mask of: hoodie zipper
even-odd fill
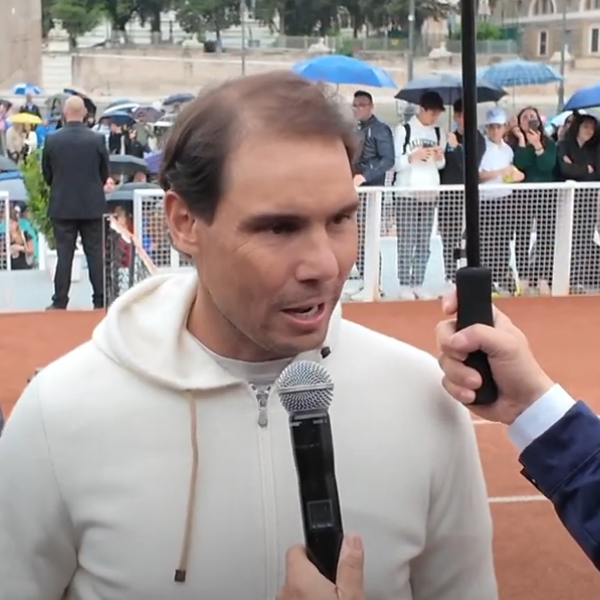
[[[271,386],[261,389],[251,386],[251,391],[258,404],[258,410],[257,423],[259,427],[258,432],[259,452],[261,467],[262,497],[266,555],[265,574],[266,598],[276,598],[278,591],[277,586],[277,570],[278,560],[275,489],[272,466],[272,452],[270,440],[270,433],[267,428],[268,422],[268,405],[271,394]]]

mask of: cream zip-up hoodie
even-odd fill
[[[273,390],[262,410],[252,389],[221,366],[186,329],[186,319],[198,283],[194,275],[154,276],[117,299],[89,342],[43,369],[26,389],[0,437],[0,600],[274,600],[284,578],[286,548],[303,541],[300,510],[287,416]],[[329,356],[322,358],[319,349],[298,357],[323,362],[336,384],[331,412],[337,476],[345,529],[363,535],[366,554],[366,599],[371,600],[497,600],[497,590],[493,566],[491,517],[473,428],[466,410],[444,396],[436,361],[424,352],[345,320],[336,311],[328,335]]]

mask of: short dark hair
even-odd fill
[[[463,103],[462,99],[457,99],[453,104],[453,112],[458,114],[462,114],[463,112]]]
[[[337,103],[327,97],[319,86],[290,71],[271,71],[229,81],[202,94],[184,109],[173,126],[165,147],[159,180],[165,191],[172,190],[179,194],[191,211],[210,224],[213,220],[226,186],[225,176],[229,158],[241,137],[256,130],[292,137],[339,139],[343,142],[351,166],[354,162],[358,141],[354,124],[346,117]]]
[[[364,90],[357,90],[354,94],[354,98],[366,98],[372,105],[373,101],[373,95],[368,92]]]

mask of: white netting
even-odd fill
[[[0,271],[10,269],[10,227],[9,204],[8,193],[0,191]]]
[[[583,184],[570,182],[546,184],[497,184],[480,186],[481,262],[492,270],[497,295],[540,294],[564,295],[600,292],[600,238],[597,227],[600,183]],[[359,188],[360,207],[358,212],[359,240],[358,259],[345,288],[344,300],[423,299],[439,297],[451,286],[457,267],[464,263],[464,186],[445,186],[420,190],[386,186],[377,188]],[[134,231],[157,268],[185,266],[190,262],[172,248],[165,223],[161,192],[137,191],[134,206]]]

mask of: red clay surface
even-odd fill
[[[520,475],[515,453],[507,439],[502,425],[475,424],[490,495],[495,525],[495,553],[502,600],[595,600],[600,597],[600,576],[564,531],[547,502],[531,501],[536,492]],[[571,297],[563,299],[527,298],[501,300],[497,303],[527,335],[538,358],[550,375],[576,396],[584,399],[600,413],[600,371],[597,367],[600,357],[597,349],[600,339],[600,297]],[[94,326],[103,317],[101,312],[53,312],[42,313],[0,314],[0,400],[6,415],[17,400],[28,378],[35,370],[87,340]],[[351,319],[435,353],[434,327],[440,315],[438,302],[383,303],[346,305],[344,314]]]

